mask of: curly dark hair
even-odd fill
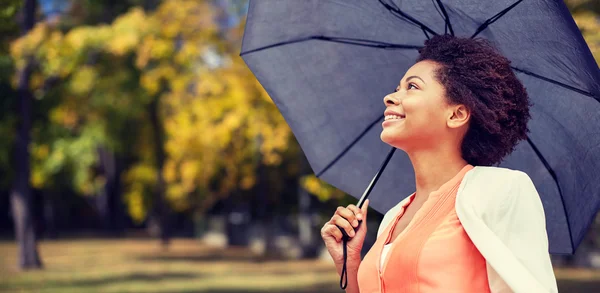
[[[511,69],[509,60],[500,53],[496,49],[489,41],[479,38],[473,39],[456,37],[448,35],[438,35],[425,42],[425,46],[419,50],[419,55],[417,62],[425,60],[433,61],[441,65],[436,74],[436,78],[445,88],[447,98],[452,105],[463,104],[470,110],[471,116],[468,129],[463,139],[461,147],[462,157],[471,165],[489,166],[499,164],[503,158],[512,152],[519,141],[525,139],[529,130],[526,125],[530,117],[529,109],[531,105],[526,91],[523,85]]]

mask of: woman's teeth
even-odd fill
[[[385,117],[385,121],[390,120],[397,120],[404,119],[404,117],[396,115],[386,115]]]

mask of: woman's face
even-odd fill
[[[380,136],[383,142],[407,152],[417,149],[431,148],[448,138],[450,131],[455,126],[450,119],[457,106],[449,105],[445,95],[445,87],[435,79],[435,71],[440,65],[433,61],[425,60],[415,64],[409,69],[401,80],[395,92],[389,94],[383,99],[386,106],[385,119],[382,125],[383,129]]]

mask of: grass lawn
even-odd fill
[[[243,248],[234,248],[223,250],[206,247],[193,240],[174,240],[168,251],[162,251],[155,240],[122,239],[114,240],[87,240],[44,241],[39,245],[46,269],[40,271],[20,272],[16,271],[16,245],[12,242],[0,242],[0,292],[44,292],[49,293],[90,292],[209,292],[222,293],[245,292],[294,292],[298,293],[319,292],[342,292],[339,288],[339,278],[332,264],[316,260],[288,261],[260,260]],[[560,292],[600,292],[600,271],[578,270],[557,270]]]

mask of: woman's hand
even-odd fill
[[[321,231],[321,235],[330,255],[336,264],[343,264],[343,244],[342,239],[343,235],[339,228],[344,229],[350,238],[347,244],[347,266],[351,266],[355,262],[359,262],[353,265],[358,265],[360,262],[360,255],[367,230],[367,214],[369,201],[368,199],[364,202],[362,210],[352,204],[345,208],[340,205],[330,220],[326,222]],[[358,226],[360,227],[355,231],[354,228]],[[362,220],[360,226],[357,223]]]

